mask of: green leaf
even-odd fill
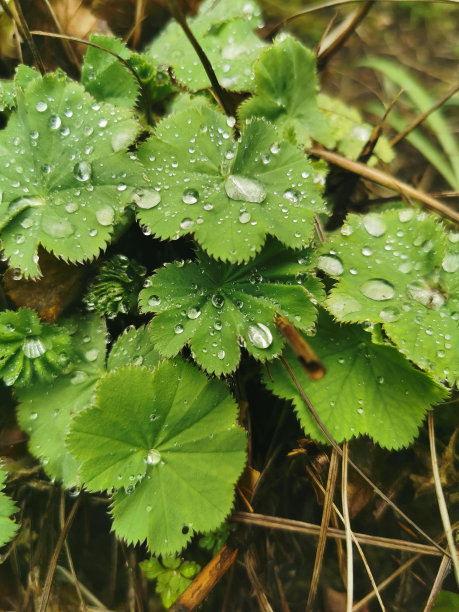
[[[139,85],[134,75],[119,59],[104,50],[88,46],[82,67],[81,82],[85,89],[97,100],[128,108],[134,107],[139,93]],[[110,36],[98,35],[90,35],[89,41],[113,52],[126,60],[130,59],[131,53],[122,40]]]
[[[184,592],[200,569],[199,564],[191,561],[182,561],[180,557],[170,556],[164,556],[162,559],[163,566],[156,557],[143,561],[138,565],[149,580],[157,579],[156,592],[161,595],[162,603],[168,609],[180,595]]]
[[[7,474],[3,469],[0,469],[0,546],[4,545],[12,539],[19,526],[10,517],[18,510],[12,500],[3,493],[3,491]]]
[[[60,377],[51,383],[37,384],[18,390],[19,405],[18,410],[18,420],[21,427],[29,436],[29,450],[40,459],[47,474],[52,478],[63,482],[66,487],[72,487],[78,484],[78,462],[68,453],[64,442],[66,433],[73,416],[87,406],[91,401],[96,383],[105,366],[106,329],[103,319],[92,315],[67,321],[63,324],[72,334],[72,347],[74,352],[73,367],[69,373]]]
[[[141,365],[149,369],[154,369],[158,364],[161,359],[161,357],[154,346],[153,336],[150,327],[146,326],[136,329],[131,325],[118,337],[116,342],[110,352],[107,363],[107,368],[109,371],[120,367],[132,364],[137,366]]]
[[[21,64],[16,68],[14,80],[0,80],[0,111],[4,111],[6,109],[10,109],[16,106],[16,87],[23,90],[34,80],[40,77],[40,73],[33,68],[23,64]]]
[[[232,508],[235,483],[245,464],[245,433],[236,425],[237,407],[222,381],[211,380],[191,365],[180,360],[161,362],[153,372],[141,367],[130,366],[117,369],[102,378],[96,390],[94,404],[74,419],[68,441],[69,448],[82,463],[81,475],[89,490],[118,489],[113,502],[114,529],[118,536],[132,543],[147,540],[148,547],[156,555],[176,552],[186,544],[194,531],[207,531],[220,525]]]
[[[253,87],[253,65],[262,49],[267,45],[253,31],[261,24],[259,8],[254,3],[241,0],[209,0],[202,3],[198,15],[188,20],[190,28],[206,54],[222,86],[230,90],[251,91]],[[194,49],[178,23],[172,20],[147,49],[147,53],[159,64],[172,67],[177,80],[191,90],[195,91],[210,87],[208,77]]]
[[[448,380],[452,385],[458,376],[458,362],[455,351],[459,341],[458,319],[459,315],[459,277],[455,273],[459,269],[458,234],[446,234],[441,224],[432,216],[409,209],[387,211],[381,214],[371,213],[364,216],[349,215],[346,224],[323,245],[319,265],[325,272],[339,279],[326,302],[327,308],[339,321],[345,321],[382,323],[386,333],[404,355],[442,380]]]
[[[322,298],[321,282],[309,273],[313,266],[311,249],[298,253],[287,251],[278,243],[272,241],[259,256],[242,267],[215,261],[201,252],[196,263],[178,263],[168,264],[149,279],[152,283],[141,292],[139,301],[142,312],[158,312],[150,324],[154,344],[157,350],[166,357],[175,356],[187,342],[198,364],[208,371],[220,375],[235,371],[240,359],[240,343],[256,358],[265,361],[281,353],[283,342],[274,325],[274,316],[278,313],[288,318],[299,329],[308,330],[314,325],[316,314],[314,303]]]
[[[93,258],[105,247],[132,194],[131,185],[140,186],[143,180],[140,167],[124,150],[135,138],[139,129],[130,112],[107,104],[96,103],[79,85],[57,75],[48,75],[32,82],[23,93],[17,89],[17,109],[12,113],[7,126],[0,134],[0,163],[2,170],[0,177],[0,228],[3,247],[11,267],[18,267],[27,277],[40,275],[37,251],[39,244],[63,259],[75,262]]]
[[[255,95],[240,106],[239,115],[242,120],[254,117],[261,117],[277,126],[285,139],[304,146],[310,146],[312,138],[329,147],[334,147],[334,141],[327,121],[317,105],[318,80],[316,73],[316,56],[292,36],[282,36],[277,38],[273,45],[264,51],[255,66]]]
[[[374,127],[363,121],[361,115],[358,110],[346,104],[337,98],[333,98],[321,92],[317,98],[319,107],[327,119],[331,129],[332,135],[337,144],[336,148],[343,156],[356,161],[370,138]],[[370,156],[369,165],[374,167],[379,159],[387,163],[393,161],[395,154],[386,137],[382,135],[378,140],[374,150],[374,155]],[[385,111],[383,107],[381,114]],[[392,112],[388,115],[392,116]]]
[[[434,607],[432,608],[432,612],[456,612],[459,608],[459,594],[447,591],[440,591],[435,603]]]
[[[37,314],[33,311],[26,308],[22,308],[17,311],[6,310],[0,313],[0,376],[8,386],[22,387],[37,382],[49,382],[68,365],[72,355],[70,344],[70,336],[65,330],[57,326],[41,322]]]
[[[151,181],[151,189],[137,194],[134,198],[137,203],[137,215],[141,223],[149,227],[156,237],[174,239],[192,232],[199,245],[214,257],[235,263],[249,260],[261,249],[267,234],[273,235],[286,245],[295,248],[305,247],[312,238],[314,213],[325,211],[317,184],[324,178],[315,171],[299,149],[286,142],[278,144],[279,136],[274,128],[262,120],[253,120],[244,130],[239,142],[234,142],[231,136],[233,122],[205,105],[166,118],[158,126],[154,136],[139,149],[139,159],[143,162]]]
[[[382,446],[391,449],[397,449],[407,446],[416,436],[427,410],[433,405],[444,399],[446,392],[444,388],[413,367],[393,346],[372,343],[371,334],[356,325],[341,325],[334,323],[330,316],[323,313],[319,319],[317,334],[308,341],[325,366],[327,375],[319,381],[310,381],[290,348],[285,351],[284,356],[290,365],[323,423],[337,443],[365,433]],[[270,367],[271,378],[264,373],[264,380],[267,387],[280,397],[292,400],[300,422],[306,434],[322,442],[326,439],[310,414],[289,374],[277,359]]]

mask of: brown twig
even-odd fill
[[[26,20],[23,13],[21,5],[20,0],[13,0],[16,11],[19,21],[21,25],[22,34],[29,47],[32,54],[39,70],[42,75],[46,74],[45,73],[45,68],[40,55],[34,41]]]
[[[442,587],[444,580],[449,572],[451,568],[451,560],[444,555],[441,562],[433,585],[427,602],[424,609],[424,612],[430,612],[434,605],[437,597]]]
[[[72,46],[68,40],[62,38],[62,43],[65,51],[69,60],[75,67],[78,73],[80,73],[80,62]],[[65,34],[63,29],[49,0],[43,0],[47,7],[58,33]]]
[[[357,174],[366,179],[420,202],[427,208],[446,217],[459,224],[459,213],[431,196],[399,180],[380,170],[374,168],[370,168],[364,164],[350,160],[336,153],[325,150],[317,147],[313,147],[307,152],[332,164],[340,167]]]
[[[310,612],[312,608],[316,596],[323,559],[332,509],[339,462],[338,455],[333,448],[330,463],[326,489],[325,493],[321,524],[319,538],[317,546],[313,571],[306,607],[306,612]]]
[[[352,535],[350,520],[348,494],[348,490],[347,486],[348,480],[348,441],[343,442],[342,468],[341,481],[341,491],[343,514],[345,528],[347,572],[346,589],[346,612],[352,612],[354,585],[353,562]]]
[[[70,571],[80,603],[80,606],[83,612],[87,612],[87,609],[80,587],[75,571],[73,561],[71,555],[69,545],[66,539],[64,542],[64,547]],[[59,513],[59,518],[61,532],[64,528],[65,524],[65,491],[61,490],[61,495]]]

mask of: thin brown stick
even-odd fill
[[[329,45],[319,48],[319,52],[317,58],[319,68],[323,69],[332,56],[336,54],[353,34],[356,29],[366,16],[374,4],[374,0],[366,0],[360,7],[356,9],[354,13],[343,27],[342,24],[335,29],[336,34],[333,41],[331,41]]]
[[[428,429],[430,450],[433,475],[437,500],[448,547],[451,554],[451,558],[453,565],[457,584],[459,587],[459,558],[456,547],[452,528],[444,495],[441,483],[441,479],[439,471],[435,443],[434,420],[433,410],[428,412]]]
[[[63,545],[73,521],[81,500],[81,493],[73,505],[68,515],[63,528],[60,534],[52,557],[49,564],[48,570],[43,589],[42,595],[39,606],[38,612],[45,612],[48,604],[52,583],[58,559]]]
[[[306,612],[311,612],[317,592],[319,581],[327,539],[327,533],[329,526],[331,514],[333,506],[333,501],[339,462],[337,453],[333,448],[331,457],[327,482],[327,487],[325,493],[321,524],[319,538],[317,546],[313,571],[306,607]]]
[[[81,592],[89,603],[94,607],[90,608],[87,608],[88,612],[92,609],[92,610],[97,609],[107,611],[108,609],[91,591],[80,582],[78,580],[78,585]],[[73,580],[72,573],[62,566],[58,565],[56,567],[56,573],[60,573],[64,577],[70,582]]]
[[[427,602],[423,612],[430,612],[434,605],[437,597],[442,587],[444,580],[449,572],[451,568],[451,560],[444,555],[441,562],[433,585]]]
[[[274,612],[266,594],[266,592],[256,572],[256,563],[255,550],[252,545],[246,552],[244,556],[244,564],[250,582],[261,612]]]
[[[390,146],[394,147],[397,144],[407,136],[411,132],[416,128],[432,113],[441,106],[459,90],[459,83],[456,83],[445,95],[432,105],[429,109],[425,111],[412,121],[408,127],[394,137],[390,142]]]
[[[296,533],[306,535],[319,536],[321,527],[315,524],[296,520],[238,511],[231,514],[231,520],[238,522],[257,526],[265,528]],[[352,532],[356,539],[360,544],[393,550],[397,550],[434,556],[441,556],[436,547],[403,540],[370,535],[361,533]],[[340,529],[329,527],[327,531],[327,537],[336,539],[345,540],[345,531]]]
[[[349,463],[353,468],[361,477],[366,482],[370,485],[375,493],[379,496],[394,510],[412,527],[439,550],[443,554],[451,555],[430,536],[423,530],[411,519],[390,499],[376,485],[350,458]],[[309,409],[312,416],[332,447],[336,449],[338,453],[342,456],[343,452],[339,445],[335,441],[322,422],[311,403],[295,374],[288,363],[282,355],[280,359],[298,390],[303,400]]]
[[[458,223],[459,223],[459,213],[431,196],[375,168],[370,168],[364,164],[350,160],[336,153],[325,150],[317,147],[312,147],[308,152],[313,155],[356,174],[377,184],[381,185],[408,197],[419,201],[428,209],[432,210]]]
[[[46,74],[45,73],[45,68],[42,60],[34,41],[26,20],[23,13],[21,4],[19,0],[13,0],[17,15],[21,25],[22,34],[30,49],[39,70],[42,75]]]
[[[86,606],[75,571],[73,561],[71,555],[69,545],[66,539],[64,542],[64,547],[69,567],[75,588],[80,602],[80,606],[83,611],[87,612]],[[61,490],[61,495],[59,513],[60,529],[63,530],[65,523],[65,491]]]
[[[132,45],[133,49],[136,49],[140,40],[141,35],[142,31],[142,24],[144,19],[145,5],[145,0],[136,0],[134,24],[132,28]]]
[[[69,60],[75,67],[78,73],[80,73],[80,61],[73,48],[69,41],[65,39],[62,39],[62,43],[65,51]],[[64,30],[61,25],[52,6],[48,0],[43,0],[47,7],[58,33],[65,34]]]
[[[348,441],[343,442],[342,468],[341,481],[341,492],[346,541],[347,578],[346,591],[346,612],[352,612],[354,586],[353,565],[352,533],[350,521],[348,495],[347,482],[348,484]]]

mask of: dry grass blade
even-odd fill
[[[399,180],[380,170],[374,168],[370,168],[364,164],[350,160],[336,153],[313,147],[307,152],[313,155],[356,174],[360,175],[361,177],[420,202],[427,208],[448,218],[459,224],[459,213],[431,196]]]
[[[346,612],[352,612],[354,586],[353,565],[352,533],[350,521],[347,484],[348,482],[348,443],[346,440],[343,444],[342,466],[341,483],[341,488],[343,512],[346,539],[347,573]]]
[[[354,470],[370,485],[375,493],[379,496],[394,510],[413,528],[443,554],[451,555],[444,549],[431,537],[423,530],[411,519],[390,499],[383,492],[354,462],[349,459],[349,463]],[[298,390],[303,400],[310,411],[312,416],[332,447],[342,456],[343,451],[333,438],[324,425],[316,412],[300,383],[290,366],[282,355],[280,359]]]
[[[75,586],[80,603],[80,608],[84,611],[82,612],[87,612],[87,609],[80,587],[75,571],[73,561],[71,556],[69,544],[66,539],[64,542],[64,547],[73,582]],[[65,525],[65,491],[61,490],[61,495],[59,513],[60,529],[63,530]]]
[[[34,41],[29,28],[26,20],[23,13],[21,4],[19,0],[13,0],[17,15],[18,18],[21,25],[21,32],[28,45],[39,70],[42,75],[46,74],[45,73],[45,69],[40,55]]]
[[[80,72],[80,62],[78,57],[69,41],[63,38],[62,43],[65,51],[69,60],[75,67],[78,73]],[[65,34],[65,33],[59,21],[53,8],[48,0],[42,0],[46,5],[57,30],[61,34]]]
[[[429,439],[433,476],[438,504],[448,546],[450,551],[457,584],[459,587],[459,556],[456,547],[452,528],[444,495],[441,483],[435,444],[434,420],[433,411],[428,412],[428,427]]]
[[[309,344],[298,331],[285,317],[278,315],[275,320],[276,327],[288,342],[306,373],[310,379],[316,381],[321,379],[326,373],[326,369]]]
[[[231,520],[238,522],[257,526],[265,528],[291,532],[301,534],[316,536],[320,534],[320,525],[305,522],[296,520],[270,516],[255,513],[239,512],[234,512],[231,516]],[[437,549],[442,547],[421,544],[397,539],[374,536],[362,533],[352,532],[354,537],[360,544],[374,546],[381,548],[393,550],[398,550],[434,556],[441,556]],[[340,529],[329,527],[327,533],[327,537],[332,538],[345,540],[345,531]]]
[[[259,606],[261,612],[274,612],[272,607],[270,604],[265,591],[258,577],[256,570],[256,559],[253,546],[245,553],[245,563],[244,563],[247,573],[249,579],[258,602]]]
[[[430,612],[441,589],[443,583],[446,576],[449,572],[451,567],[451,560],[445,556],[441,560],[440,566],[429,596],[428,600],[424,609],[424,612]]]
[[[339,464],[337,452],[333,449],[331,457],[327,482],[327,487],[325,493],[323,510],[319,538],[316,550],[316,554],[311,582],[308,597],[306,608],[306,612],[311,612],[316,595],[321,571],[327,538],[327,533],[330,521],[331,514],[333,506],[333,501]]]

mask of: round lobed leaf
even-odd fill
[[[231,509],[233,502],[234,486],[245,464],[245,433],[236,425],[237,407],[222,381],[211,380],[191,365],[180,360],[161,362],[154,371],[132,366],[116,369],[102,378],[97,388],[94,404],[74,419],[68,441],[70,450],[82,463],[81,476],[89,490],[119,489],[115,495],[112,509],[115,533],[128,542],[140,542],[146,539],[149,549],[155,554],[168,554],[180,550],[192,536],[193,531],[207,531],[220,525]]]
[[[339,280],[326,301],[327,309],[340,321],[345,321],[382,323],[386,333],[403,354],[423,369],[432,373],[440,380],[446,380],[453,384],[458,379],[459,363],[455,349],[459,343],[459,253],[458,248],[459,234],[446,234],[441,224],[432,216],[409,209],[402,209],[368,214],[363,216],[349,215],[340,232],[331,236],[323,246],[318,267]]]
[[[159,124],[153,137],[139,148],[139,158],[144,164],[151,182],[151,188],[138,193],[134,198],[137,204],[137,216],[157,237],[174,239],[191,233],[202,248],[214,257],[235,263],[249,260],[260,250],[268,234],[276,237],[288,247],[303,248],[309,243],[313,234],[314,213],[325,211],[318,185],[324,179],[313,168],[299,149],[286,142],[277,143],[279,136],[274,127],[261,120],[253,120],[243,131],[240,141],[236,142],[232,139],[232,121],[205,105],[167,117]]]

